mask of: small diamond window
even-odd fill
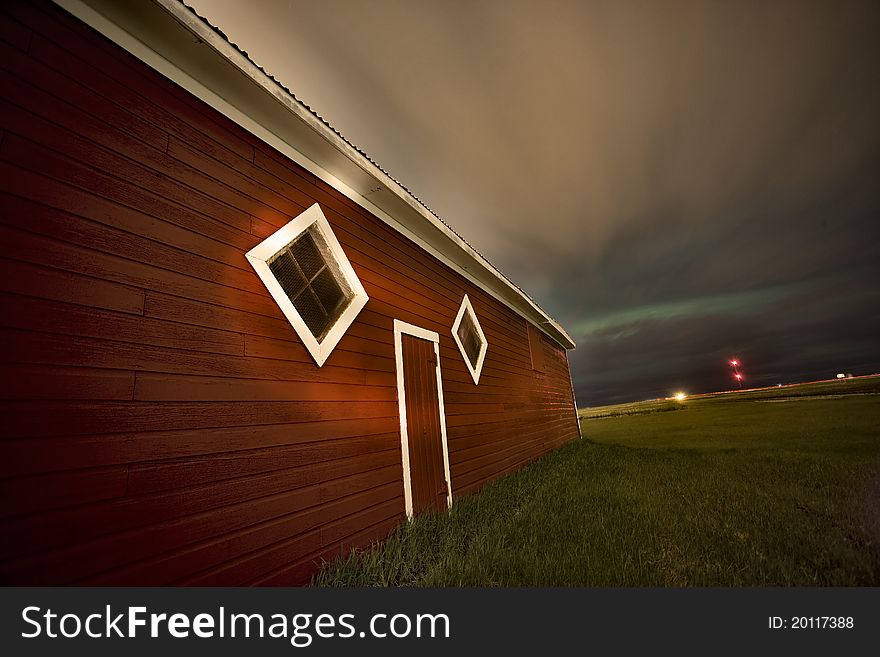
[[[247,253],[247,258],[320,367],[369,299],[319,206],[315,204]]]
[[[452,329],[452,334],[475,384],[478,384],[488,345],[486,338],[467,295],[465,295]]]
[[[477,366],[481,344],[479,336],[469,314],[465,313],[462,318],[457,331],[458,338],[461,343],[467,359],[473,368]]]

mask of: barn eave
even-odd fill
[[[153,0],[149,2],[119,2],[115,0],[54,0],[57,4],[219,111],[351,199],[528,320],[566,349],[576,348],[570,335],[523,291],[501,273],[407,189],[251,59],[216,28],[178,0]]]

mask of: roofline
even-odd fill
[[[179,0],[152,0],[148,2],[119,2],[115,0],[53,0],[57,4],[245,129],[246,129],[428,251],[451,268],[532,323],[566,349],[575,349],[575,342],[560,325],[409,191],[259,66],[223,34]]]

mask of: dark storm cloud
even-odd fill
[[[864,364],[864,354],[875,349],[880,294],[874,289],[856,289],[842,277],[834,278],[729,297],[702,299],[689,303],[678,302],[651,312],[635,312],[630,316],[613,317],[607,326],[595,326],[584,346],[586,369],[574,363],[573,376],[587,400],[616,401],[669,395],[676,390],[697,391],[727,389],[732,385],[727,360],[734,356],[742,360],[749,385],[772,385],[820,375],[832,377],[839,371],[852,372]],[[866,312],[874,315],[866,322]]]
[[[672,388],[713,389],[730,385],[722,360],[734,350],[750,363],[752,379],[762,383],[835,373],[839,369],[880,369],[877,281],[880,277],[880,121],[880,5],[866,2],[418,2],[250,2],[200,0],[194,4],[262,64],[412,190],[571,331],[579,346],[570,356],[580,402],[596,403],[665,394]]]

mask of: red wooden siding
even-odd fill
[[[432,342],[405,334],[401,338],[409,461],[412,495],[412,509],[415,514],[428,510],[442,510],[447,508],[447,489],[442,442],[439,400],[436,379],[437,360]]]
[[[296,584],[308,580],[317,562],[384,536],[405,517],[393,339],[394,318],[439,332],[453,498],[474,492],[487,482],[521,466],[578,435],[565,354],[561,347],[539,334],[545,370],[534,372],[526,321],[354,203],[63,11],[47,2],[11,2],[0,6],[0,319],[3,430],[0,457],[0,581],[13,584]],[[318,369],[244,257],[245,251],[318,201],[371,299],[323,367]],[[490,345],[479,385],[475,387],[450,333],[463,294],[468,293]]]

